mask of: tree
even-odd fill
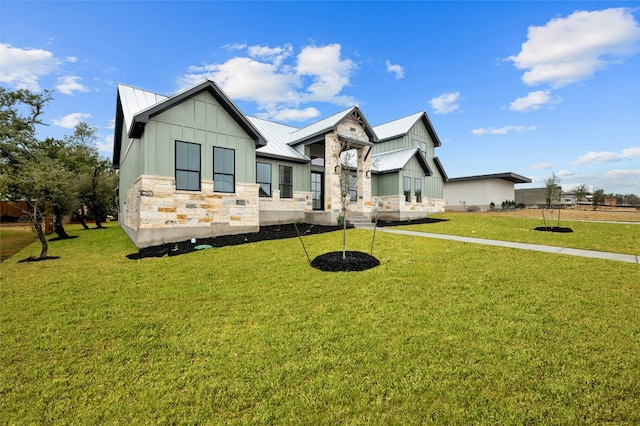
[[[51,92],[46,90],[42,93],[35,93],[25,89],[10,91],[0,87],[0,151],[2,155],[0,162],[0,180],[3,198],[17,201],[24,200],[27,204],[27,215],[38,236],[42,246],[39,259],[47,258],[48,246],[42,227],[48,204],[54,204],[62,199],[65,185],[70,181],[69,173],[59,160],[49,157],[35,138],[36,125],[42,124],[40,117],[46,104],[52,99]]]
[[[559,200],[561,187],[559,186],[560,180],[556,175],[552,172],[551,176],[545,180],[545,197],[548,209],[549,208],[550,210],[553,206],[553,201],[557,199]]]
[[[553,203],[556,199],[559,201],[561,191],[561,187],[559,186],[560,180],[556,175],[552,172],[551,176],[545,181],[545,196],[547,205],[547,209],[550,211],[551,219],[553,219]],[[545,210],[542,208],[543,220],[545,223],[545,227],[547,227],[546,223]],[[558,227],[560,220],[560,209],[558,209]]]
[[[26,213],[37,235],[42,247],[39,259],[46,259],[48,252],[48,244],[45,237],[43,227],[47,206],[56,205],[68,197],[66,186],[71,180],[71,175],[61,162],[45,155],[40,151],[34,151],[29,161],[21,161],[16,169],[17,173],[10,185],[11,193],[15,199],[22,199],[26,201],[28,208]]]
[[[78,188],[79,204],[78,209],[82,224],[87,229],[84,219],[85,206],[94,218],[97,228],[102,228],[102,223],[106,220],[106,216],[114,209],[116,197],[117,175],[108,159],[100,157],[95,145],[96,135],[95,137],[96,127],[90,127],[86,122],[80,122],[75,128],[73,135],[67,137],[66,141],[70,148],[69,152],[78,174]]]
[[[346,260],[346,240],[347,218],[348,209],[351,199],[350,195],[351,183],[352,178],[350,165],[353,161],[355,154],[353,150],[348,149],[347,145],[343,143],[339,155],[338,163],[339,165],[340,192],[341,200],[341,214],[343,230],[343,240],[342,244],[343,260]]]
[[[598,205],[600,205],[604,203],[604,190],[600,189],[595,191],[594,192],[592,196],[592,202],[593,210],[595,211],[598,207]]]
[[[576,186],[572,191],[576,197],[577,201],[581,201],[586,198],[586,197],[590,192],[588,187],[584,184],[579,184],[581,185]]]

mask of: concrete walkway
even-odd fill
[[[551,253],[602,259],[619,261],[638,264],[640,261],[640,255],[635,255],[623,254],[595,251],[544,245],[540,245],[476,238],[439,234],[402,230],[394,229],[386,227],[378,227],[376,231],[404,235],[442,239],[469,243],[490,245],[495,246],[537,251]]]

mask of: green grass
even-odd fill
[[[17,260],[39,253],[37,242],[1,264],[0,424],[76,423],[85,424],[438,424],[639,424],[640,418],[640,268],[633,264],[379,233],[374,251],[382,265],[359,273],[324,273],[309,267],[298,239],[265,242],[201,251],[174,257],[129,260],[124,256],[136,249],[120,229],[111,225],[105,230],[68,229],[77,239],[51,242],[50,253],[61,259],[19,264]],[[311,257],[341,248],[340,233],[304,237]],[[349,230],[348,249],[369,251],[371,231]]]
[[[431,215],[432,218],[448,219],[445,221],[436,223],[409,225],[397,228],[425,232],[498,240],[565,247],[628,254],[640,255],[640,224],[632,224],[600,223],[592,222],[560,220],[560,227],[572,228],[573,232],[569,233],[560,233],[535,231],[534,228],[545,226],[541,215],[540,219],[527,219],[468,214],[469,213],[444,213]],[[552,223],[547,219],[547,226],[558,226],[557,219]]]
[[[31,227],[22,225],[10,226],[12,225],[4,225],[0,227],[0,262],[5,260],[37,240],[37,236]]]

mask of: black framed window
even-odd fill
[[[271,164],[258,162],[256,164],[256,181],[259,185],[259,197],[272,197],[271,170]]]
[[[416,202],[419,203],[423,202],[422,201],[421,193],[422,183],[422,179],[418,178],[416,178],[415,181],[414,186],[415,184],[414,190],[416,198]]]
[[[175,169],[176,189],[181,190],[200,191],[200,176],[201,170],[200,151],[201,147],[199,144],[179,141],[175,142]]]
[[[235,192],[235,150],[227,148],[215,147],[213,149],[213,169],[214,191],[217,192],[222,192],[231,193]]]
[[[411,178],[405,175],[404,180],[404,189],[405,201],[410,203],[411,199]]]
[[[280,165],[279,168],[279,182],[280,198],[293,198],[293,175],[291,166],[284,166]]]

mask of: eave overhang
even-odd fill
[[[470,181],[479,180],[500,179],[512,182],[515,184],[524,183],[531,183],[531,179],[511,172],[505,172],[507,173],[488,174],[463,177],[454,178],[448,179],[448,182],[455,182]]]
[[[310,162],[310,160],[305,154],[305,158],[296,158],[270,153],[264,153],[256,150],[256,158],[262,158],[279,160],[283,160],[288,162],[292,162],[296,163],[305,164]]]

